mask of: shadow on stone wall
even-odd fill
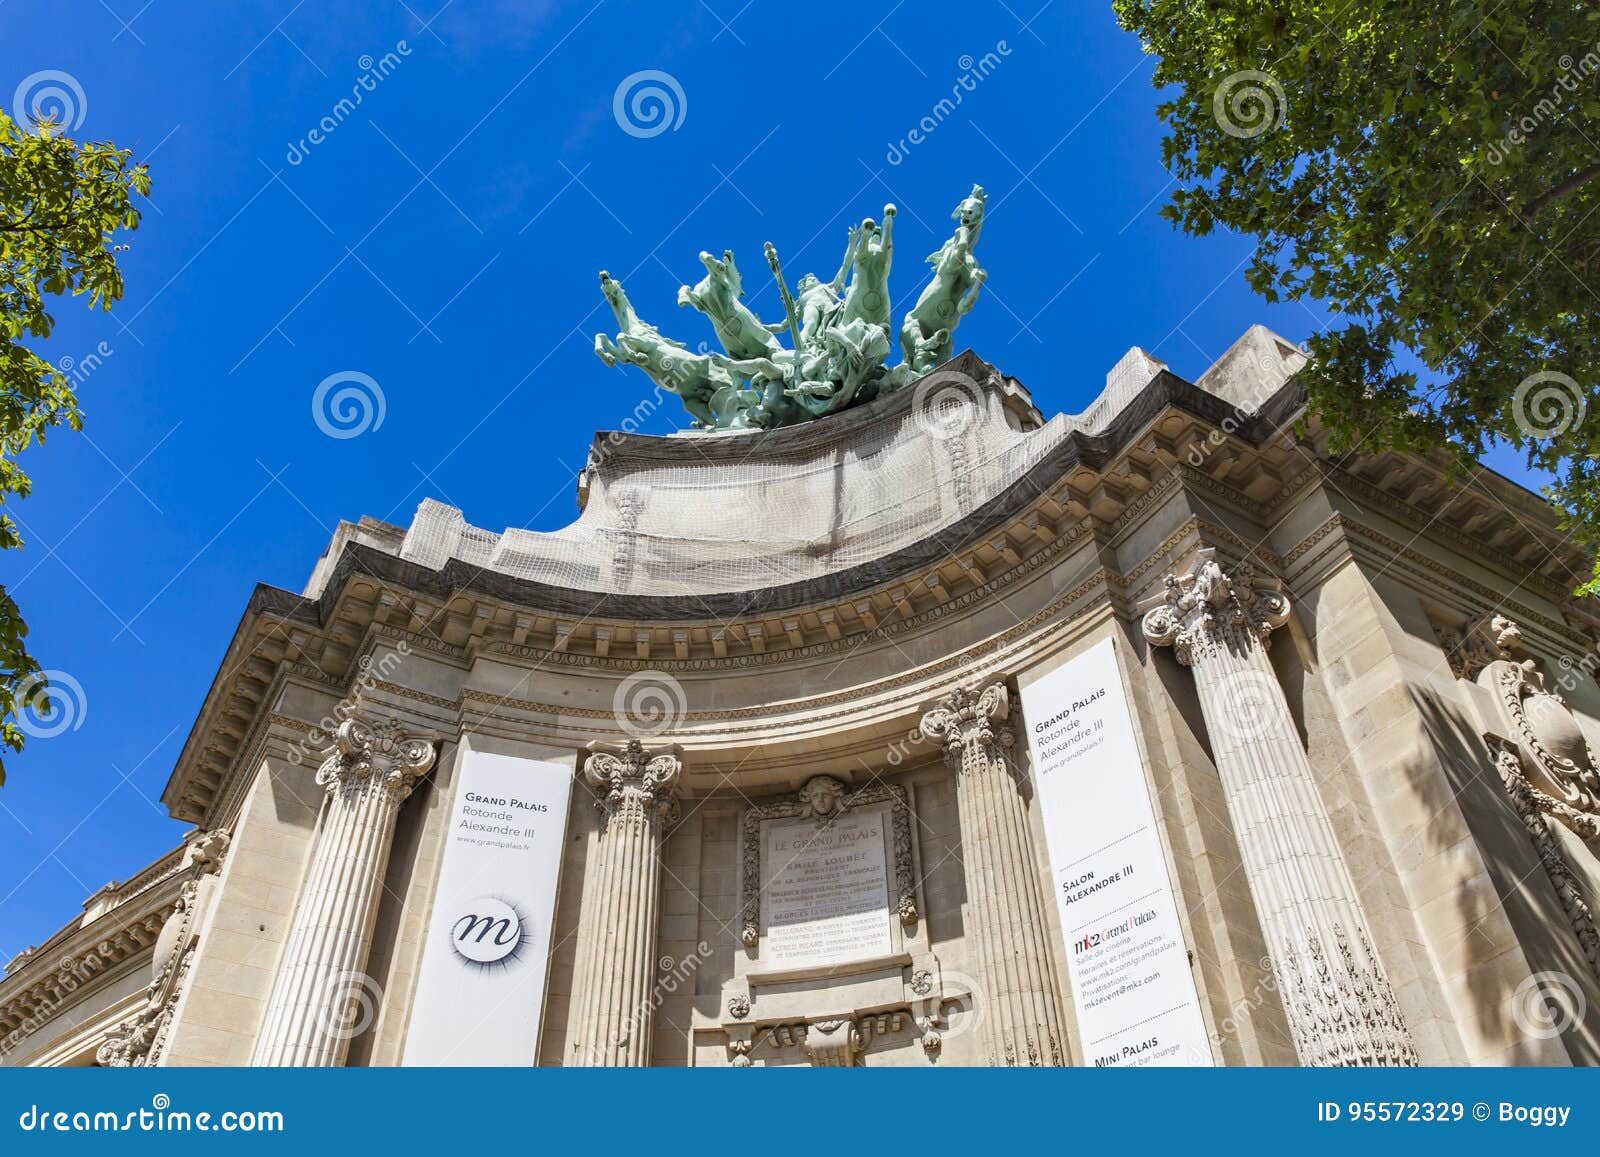
[[[1519,989],[1529,972],[1553,974],[1549,983],[1580,994],[1581,1014],[1559,1037],[1574,1064],[1600,1064],[1600,986],[1523,825],[1508,798],[1484,741],[1460,710],[1428,688],[1410,688],[1423,728],[1489,872],[1491,892],[1470,882],[1454,891],[1471,965],[1466,980],[1479,1016],[1479,1033],[1489,1038],[1521,1041],[1500,1057],[1507,1064],[1549,1064],[1552,1058],[1532,1031],[1544,997],[1528,988]],[[1443,820],[1444,802],[1417,788],[1418,777],[1406,777],[1431,821],[1416,836],[1423,861],[1451,851],[1450,824]],[[1504,950],[1479,927],[1498,908],[1503,909],[1526,959],[1527,971],[1494,958]]]

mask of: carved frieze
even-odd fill
[[[1274,961],[1278,974],[1293,976],[1284,998],[1297,1051],[1303,1066],[1417,1066],[1418,1058],[1391,986],[1383,973],[1365,930],[1358,925],[1353,936],[1339,923],[1332,927],[1332,953],[1321,935],[1311,932],[1287,954],[1291,959]]]
[[[1478,618],[1461,626],[1434,624],[1434,630],[1452,672],[1457,678],[1472,680],[1489,664],[1502,660],[1511,660],[1520,649],[1522,633],[1516,623],[1499,613]]]

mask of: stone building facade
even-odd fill
[[[8,964],[0,988],[0,1055],[6,1064],[349,1065],[492,1063],[583,1065],[1585,1064],[1600,1055],[1600,946],[1590,910],[1600,897],[1600,689],[1594,680],[1600,614],[1568,595],[1588,561],[1560,534],[1543,500],[1491,473],[1452,477],[1441,463],[1400,454],[1336,455],[1300,416],[1300,349],[1257,326],[1193,384],[1135,348],[1087,411],[1045,420],[1022,385],[968,352],[908,389],[824,420],[761,434],[596,437],[571,528],[552,533],[480,531],[456,510],[425,501],[408,529],[366,519],[341,526],[304,591],[255,590],[171,777],[164,802],[195,831],[170,855],[88,899],[81,917]],[[1077,868],[1072,849],[1099,831],[1149,846],[1116,873]],[[1051,748],[1051,729],[1104,707],[1110,740]],[[1055,710],[1049,690],[1092,658],[1111,679]],[[1122,889],[1128,902],[1074,917]]]

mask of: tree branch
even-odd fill
[[[1523,214],[1524,220],[1531,220],[1552,204],[1564,198],[1600,176],[1600,161],[1580,171],[1533,200],[1525,209]]]

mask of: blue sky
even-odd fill
[[[1028,385],[1045,413],[1082,408],[1126,347],[1140,343],[1192,379],[1255,320],[1302,341],[1323,319],[1302,305],[1267,307],[1241,278],[1250,243],[1234,236],[1187,239],[1157,216],[1167,190],[1149,61],[1101,2],[840,3],[445,0],[244,0],[0,0],[0,105],[39,71],[64,71],[82,88],[80,137],[115,140],[151,163],[154,199],[125,259],[128,295],[109,319],[64,300],[45,356],[79,365],[87,434],[62,433],[27,458],[37,491],[15,511],[29,545],[0,565],[29,622],[36,655],[83,690],[72,726],[12,759],[0,802],[0,953],[7,957],[54,931],[99,885],[131,874],[182,836],[158,797],[255,582],[300,590],[338,520],[369,515],[405,523],[424,496],[459,505],[476,526],[554,528],[575,517],[574,478],[593,431],[620,423],[648,383],[593,358],[593,335],[612,323],[596,287],[599,268],[621,277],[641,314],[692,345],[712,338],[701,316],[675,306],[676,286],[699,279],[698,250],[735,249],[756,311],[781,315],[760,248],[773,240],[789,273],[835,270],[848,223],[897,203],[895,295],[912,294],[959,198],[977,181],[991,196],[979,255],[991,277],[956,339]],[[312,418],[317,384],[345,370],[370,375],[384,394],[383,424],[351,439],[327,437]],[[650,69],[669,74],[683,95],[673,129],[628,133],[612,110],[623,79]],[[994,61],[920,145],[900,143],[987,53]],[[659,433],[685,423],[673,406],[651,419]],[[342,115],[334,107],[359,87],[361,105]]]

